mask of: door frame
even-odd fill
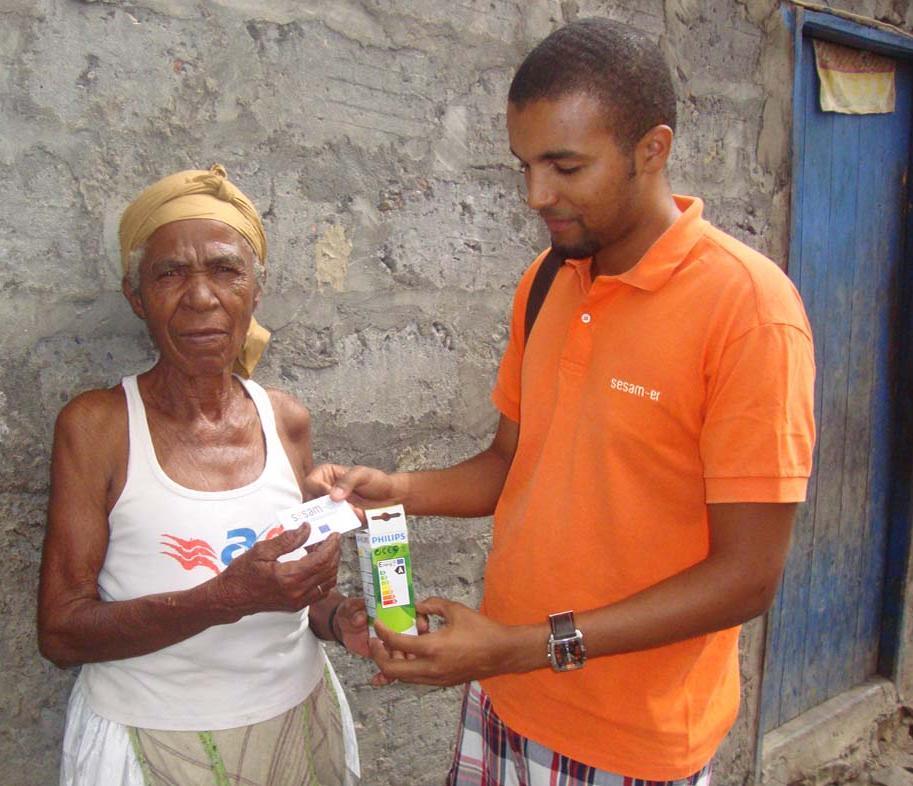
[[[805,105],[806,91],[815,88],[801,79],[806,57],[803,45],[806,37],[813,37],[870,51],[901,60],[913,61],[913,38],[878,27],[870,27],[836,15],[795,6],[785,6],[783,11],[793,42],[793,83],[792,100],[790,237],[787,273],[796,285],[801,264],[801,225],[803,218],[797,195],[802,193],[805,184],[802,164],[805,153],[805,118],[795,110]],[[893,482],[890,514],[888,523],[885,583],[879,651],[878,672],[898,686],[902,670],[913,670],[913,646],[903,641],[904,613],[913,613],[913,609],[905,609],[905,592],[913,558],[911,551],[911,487],[913,476],[911,472],[909,482]],[[913,319],[910,315],[913,310],[913,190],[907,182],[904,255],[907,266],[899,295],[907,323],[899,327],[898,356],[902,363],[897,378],[902,389],[913,390]],[[900,396],[906,407],[899,412],[892,460],[896,468],[910,468],[913,449],[913,406],[905,401],[913,396]],[[758,781],[761,771],[764,720],[762,689],[759,698],[755,774]],[[766,669],[772,628],[767,625],[762,675]],[[913,172],[913,149],[911,149],[906,172]]]

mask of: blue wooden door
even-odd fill
[[[763,731],[770,730],[879,672],[879,643],[885,631],[886,580],[891,569],[889,542],[897,522],[898,483],[910,483],[895,439],[904,416],[898,404],[901,380],[900,349],[905,338],[905,287],[911,273],[905,242],[913,98],[913,71],[908,61],[897,60],[897,103],[893,114],[857,116],[821,112],[818,101],[818,83],[811,36],[800,28],[797,55],[794,149],[793,217],[789,273],[803,297],[815,335],[817,372],[815,412],[819,432],[807,504],[801,509],[779,596],[769,617],[762,695]]]

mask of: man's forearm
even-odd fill
[[[670,644],[739,625],[766,611],[768,602],[762,588],[751,576],[747,576],[737,566],[711,558],[615,604],[575,615],[577,624],[585,634],[585,643],[590,656],[612,655],[648,649]]]
[[[491,515],[495,508],[510,467],[510,459],[490,448],[457,465],[446,469],[401,473],[396,473],[392,476],[396,497],[411,515],[435,515],[459,517],[478,517]]]
[[[663,646],[739,624],[765,610],[766,595],[761,585],[751,579],[743,580],[727,561],[709,559],[619,602],[591,610],[575,610],[575,622],[583,633],[587,656],[591,659]],[[401,650],[412,658],[404,660],[391,659],[375,647],[373,656],[387,678],[432,685],[451,685],[502,674],[526,672],[549,667],[547,648],[550,629],[546,619],[526,625],[503,626],[462,605],[437,598],[419,603],[420,612],[443,616],[446,623],[427,636],[407,637],[384,630],[380,634],[388,648]]]
[[[706,559],[662,581],[613,604],[590,610],[575,609],[575,620],[582,633],[589,658],[655,648],[738,625],[766,612],[772,602],[782,571],[788,547],[795,508],[792,504],[711,505],[711,552]],[[547,641],[549,631],[544,619],[535,631],[516,629],[511,637],[514,646],[504,657],[522,660],[527,671],[541,663],[540,649],[527,643],[532,640]]]

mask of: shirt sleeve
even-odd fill
[[[700,440],[700,447],[704,468],[706,502],[711,503],[740,502],[799,502],[805,499],[808,478],[811,472],[815,434],[814,417],[814,351],[810,335],[796,326],[785,324],[763,324],[749,330],[725,348],[708,391],[708,405]]]

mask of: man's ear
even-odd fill
[[[122,280],[122,292],[130,304],[131,308],[137,317],[145,321],[146,315],[142,300],[138,290],[134,290],[126,275]]]
[[[252,311],[256,310],[261,300],[262,294],[262,288],[259,283],[257,283],[253,298],[253,306]]]
[[[639,141],[635,149],[635,156],[637,171],[649,174],[655,174],[663,172],[670,155],[674,133],[668,125],[657,125],[646,132]]]

